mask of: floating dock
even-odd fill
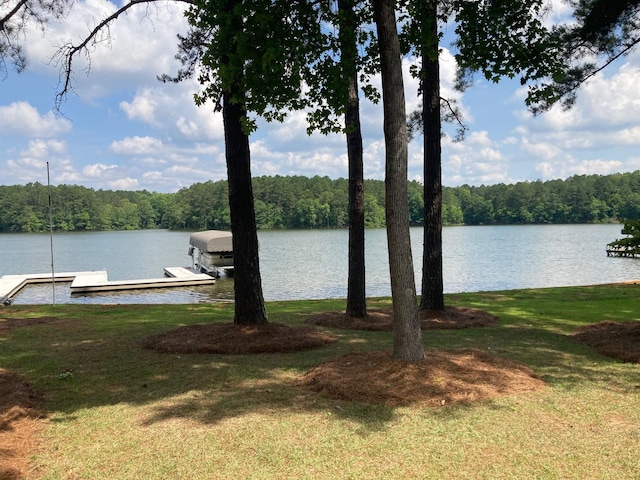
[[[27,285],[35,283],[71,282],[70,290],[72,294],[77,293],[99,292],[123,290],[129,290],[191,286],[198,285],[210,285],[216,282],[215,278],[190,268],[180,267],[167,267],[163,269],[166,276],[159,278],[109,281],[107,271],[71,272],[56,273],[53,277],[51,273],[41,274],[15,275],[7,275],[0,277],[0,303],[7,304],[11,302],[11,298]]]
[[[636,248],[614,247],[610,247],[606,249],[607,256],[628,257],[633,257],[640,256],[640,248]]]
[[[51,273],[43,274],[11,275],[5,275],[0,278],[0,303],[7,304],[11,302],[11,298],[17,294],[24,287],[29,284],[40,283],[50,283],[54,280],[57,282],[67,282],[74,281],[72,280],[83,273],[81,272],[66,272],[62,273],[57,273],[52,277]]]

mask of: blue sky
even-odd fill
[[[120,18],[111,29],[112,40],[96,46],[91,52],[90,73],[85,71],[89,64],[79,59],[75,71],[75,91],[62,106],[63,117],[53,111],[59,68],[50,61],[57,47],[69,39],[77,40],[116,6],[104,0],[87,0],[77,3],[64,24],[52,24],[44,36],[37,28],[27,32],[26,46],[30,61],[28,70],[19,75],[12,71],[0,82],[0,185],[46,182],[46,161],[50,164],[52,184],[75,184],[98,189],[117,189],[173,192],[196,182],[226,179],[222,118],[210,105],[198,108],[193,104],[194,83],[162,84],[155,79],[159,74],[176,72],[176,34],[187,31],[180,7],[168,2],[150,10],[141,7]],[[564,113],[559,107],[535,119],[524,108],[524,93],[514,81],[493,85],[480,80],[464,94],[453,91],[454,63],[445,37],[441,59],[442,95],[459,100],[469,128],[465,141],[454,144],[448,136],[443,139],[443,183],[447,186],[505,183],[566,178],[575,174],[604,174],[640,170],[640,53],[636,52],[595,78],[580,91],[575,108]],[[347,177],[346,146],[342,135],[307,135],[304,113],[292,113],[283,124],[262,124],[251,137],[253,175],[326,175],[332,178]],[[384,149],[381,106],[362,101],[366,178],[384,179]],[[422,149],[420,137],[410,145],[409,179],[422,180]],[[408,112],[418,107],[417,83],[408,76],[408,60],[405,66],[405,83]],[[554,0],[556,19],[567,13],[560,0]]]

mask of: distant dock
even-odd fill
[[[98,292],[177,287],[200,285],[210,285],[216,282],[215,278],[190,268],[180,267],[164,267],[165,276],[158,278],[109,281],[107,271],[69,272],[57,273],[52,277],[51,273],[19,275],[7,275],[0,277],[0,304],[10,304],[11,300],[21,289],[30,284],[60,282],[71,282],[70,290],[72,294],[81,293]]]
[[[640,249],[636,248],[612,247],[608,247],[606,250],[607,256],[622,257],[635,257],[640,256]]]

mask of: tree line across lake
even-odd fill
[[[123,230],[161,228],[194,230],[230,228],[227,181],[210,181],[196,184],[172,194],[143,191],[124,191],[96,190],[80,186],[62,185],[49,187],[34,182],[23,186],[0,186],[0,232],[39,232],[49,230],[49,192],[51,192],[51,215],[54,231]],[[593,223],[640,218],[640,170],[632,173],[605,175],[574,176],[564,180],[558,180],[475,186],[443,187],[443,224],[448,225],[570,223]],[[316,176],[311,178],[299,176],[264,176],[253,179],[257,227],[262,229],[315,228],[344,228],[348,221],[348,180]],[[381,227],[385,225],[384,200],[384,182],[379,180],[365,180],[365,214],[367,227]],[[409,183],[409,212],[411,225],[423,225],[423,185],[414,181]]]

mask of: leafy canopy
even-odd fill
[[[471,83],[474,72],[480,71],[487,80],[496,82],[503,77],[519,77],[521,84],[528,86],[527,105],[535,113],[542,113],[557,103],[568,109],[574,104],[579,87],[613,62],[633,50],[640,41],[640,0],[570,0],[566,2],[574,9],[573,18],[549,27],[551,4],[546,0],[454,0],[458,52],[457,59],[460,67],[459,84],[463,88]]]
[[[343,117],[351,101],[349,91],[350,80],[355,76],[364,95],[375,104],[380,100],[380,94],[372,84],[371,79],[379,70],[379,63],[375,30],[372,25],[372,12],[369,3],[355,0],[339,0],[335,2],[321,2],[320,7],[325,49],[319,56],[308,71],[309,76],[305,80],[308,86],[308,93],[311,106],[307,116],[309,133],[316,130],[326,134],[331,132],[340,133],[344,131]]]
[[[254,113],[270,121],[281,121],[285,118],[287,111],[304,109],[309,100],[303,94],[303,80],[324,46],[325,39],[320,30],[319,13],[316,6],[304,0],[285,1],[281,0],[203,0],[195,3],[186,14],[191,27],[189,34],[180,37],[178,58],[183,66],[176,77],[163,76],[164,80],[178,81],[195,76],[203,88],[195,95],[196,104],[201,105],[211,99],[220,109],[222,94],[231,94],[231,102],[241,104],[246,111]],[[245,129],[248,134],[256,128],[255,120],[246,118]]]

